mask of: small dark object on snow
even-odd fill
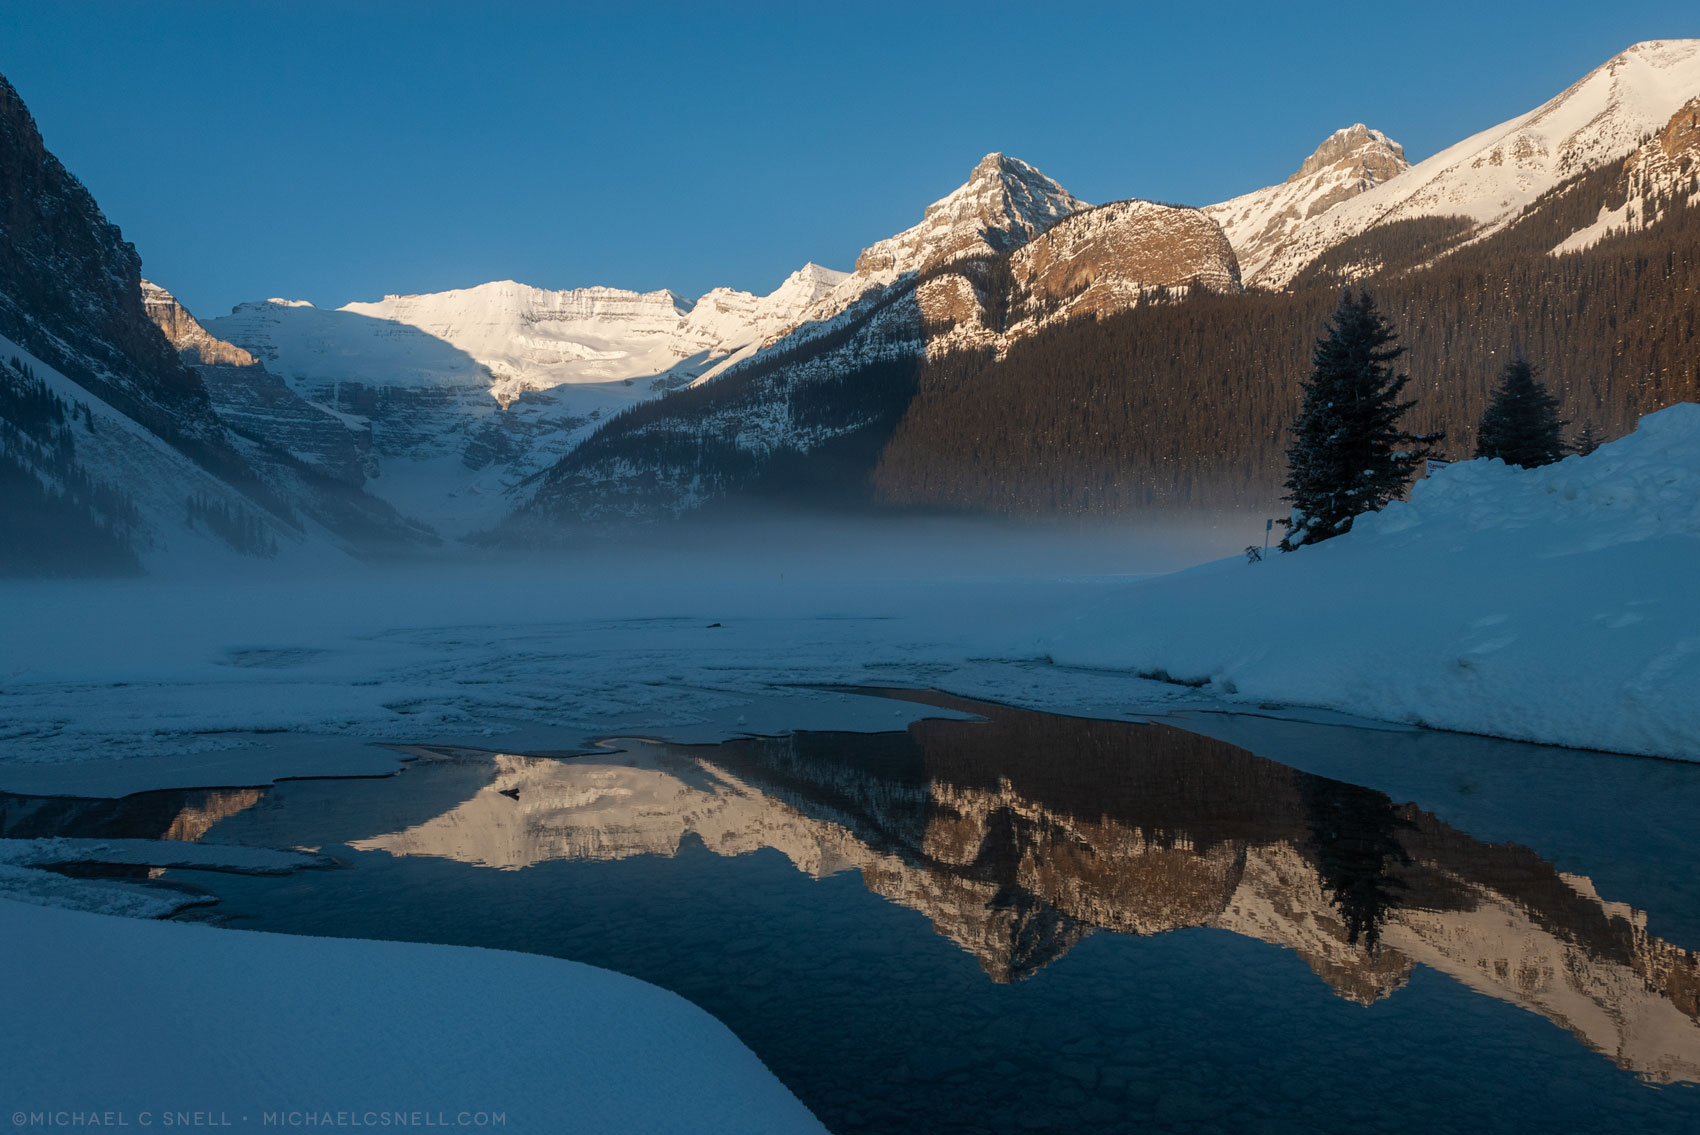
[[[707,629],[719,628],[723,625],[719,622],[715,622],[707,625]]]

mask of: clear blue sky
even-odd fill
[[[1204,205],[1284,178],[1331,130],[1360,119],[1402,141],[1413,160],[1540,103],[1625,46],[1642,39],[1700,36],[1700,3],[1654,2],[1139,4],[619,3],[111,3],[8,0],[0,10],[0,67],[31,107],[49,144],[141,251],[145,272],[204,317],[274,294],[326,305],[510,278],[553,288],[599,284],[697,294],[720,283],[764,293],[807,259],[847,269],[862,246],[914,223],[924,205],[958,185],[981,154],[997,149],[1029,160],[1087,201],[1139,196]]]

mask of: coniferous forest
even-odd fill
[[[1015,344],[1001,362],[988,353],[948,355],[923,365],[915,395],[872,475],[879,502],[1019,514],[1128,512],[1157,508],[1252,508],[1279,511],[1286,447],[1313,345],[1347,280],[1343,265],[1379,265],[1362,282],[1409,350],[1400,365],[1412,377],[1404,395],[1417,401],[1405,423],[1416,433],[1445,432],[1440,456],[1469,458],[1477,425],[1508,359],[1519,349],[1535,364],[1576,432],[1586,422],[1605,440],[1627,433],[1641,415],[1700,394],[1700,208],[1667,200],[1662,219],[1638,233],[1612,235],[1585,251],[1550,255],[1565,235],[1592,222],[1619,172],[1608,167],[1559,186],[1509,229],[1457,250],[1458,225],[1430,219],[1389,225],[1341,246],[1305,271],[1291,292],[1227,295],[1200,292],[1097,319],[1072,321]]]

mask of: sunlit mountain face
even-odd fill
[[[1166,725],[1078,719],[951,701],[984,715],[985,721],[923,720],[901,735],[802,733],[701,747],[618,740],[605,753],[565,760],[498,754],[490,758],[488,783],[438,816],[351,842],[357,850],[442,858],[509,871],[555,860],[605,861],[674,854],[694,840],[723,857],[773,848],[810,877],[857,870],[868,890],[927,916],[936,931],[972,954],[993,982],[1018,982],[1060,962],[1086,936],[1101,932],[1147,936],[1198,926],[1225,930],[1292,950],[1340,996],[1367,1005],[1396,994],[1418,966],[1431,966],[1476,991],[1538,1012],[1649,1082],[1700,1081],[1700,968],[1695,954],[1649,935],[1644,914],[1601,898],[1586,877],[1560,873],[1524,846],[1478,841],[1412,804],[1398,805],[1380,792],[1297,771],[1234,746]],[[439,760],[463,765],[474,754],[441,750]]]

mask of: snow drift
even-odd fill
[[[1206,685],[1231,698],[1325,707],[1375,718],[1560,745],[1700,761],[1700,421],[1700,405],[1680,404],[1644,417],[1635,433],[1590,455],[1527,471],[1486,460],[1453,465],[1415,486],[1410,500],[1360,518],[1345,537],[1256,564],[1226,561],[1133,586],[1060,629],[1047,645],[1058,663],[1131,670]]]
[[[312,1126],[496,1127],[522,1131],[821,1132],[825,1129],[725,1026],[674,994],[625,976],[564,960],[465,947],[303,938],[46,909],[0,900],[0,935],[9,945],[4,989],[15,1024],[0,1040],[10,1110],[35,1126],[219,1126],[238,1130]]]

